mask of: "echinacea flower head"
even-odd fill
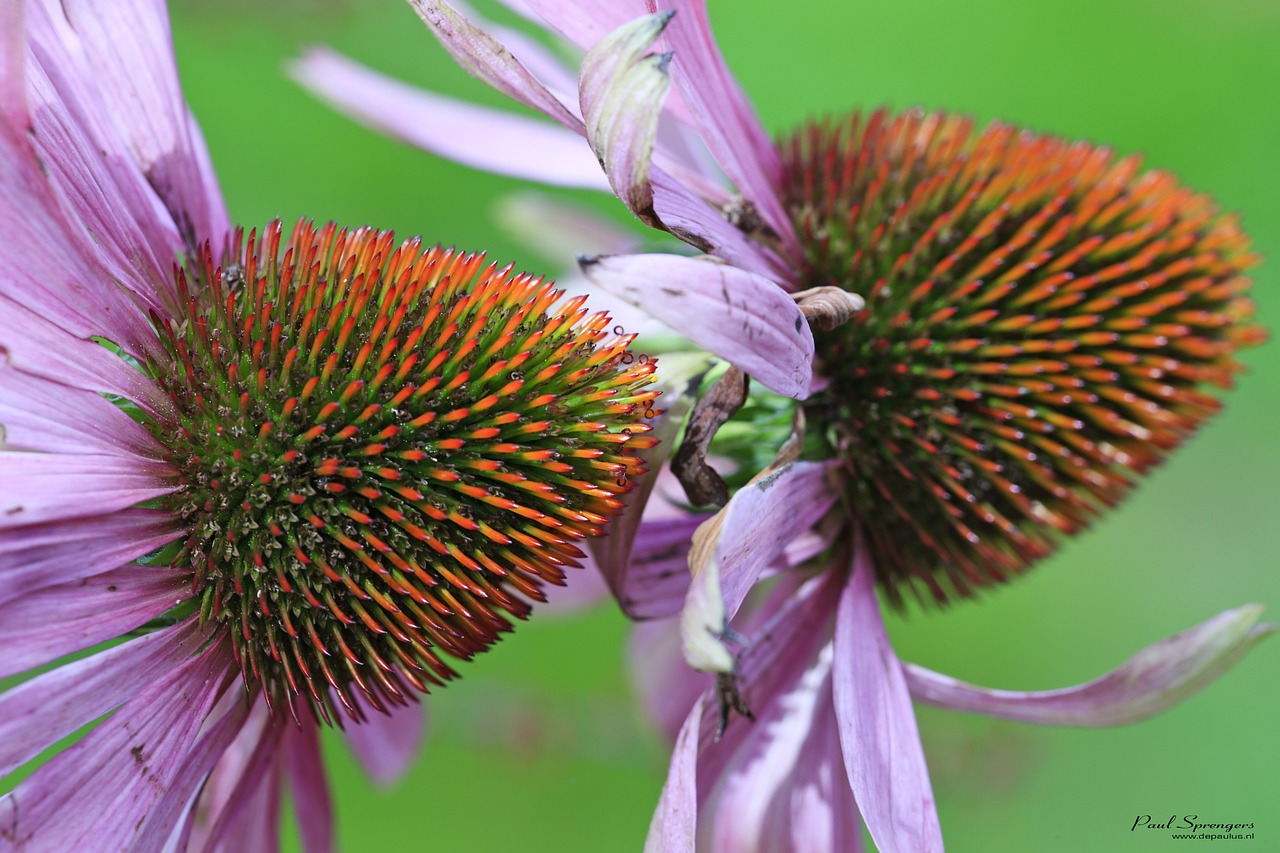
[[[411,761],[422,728],[418,695],[456,675],[452,665],[487,649],[584,555],[577,542],[601,533],[645,470],[638,453],[653,447],[655,361],[627,350],[633,337],[545,281],[470,253],[396,240],[391,232],[275,222],[249,233],[230,227],[207,154],[178,86],[163,3],[6,3],[0,13],[0,355],[0,637],[6,650],[0,678],[45,668],[0,695],[0,773],[7,774],[82,728],[99,723],[0,797],[0,843],[16,849],[272,849],[286,776],[306,848],[331,849],[332,819],[317,737],[318,723],[339,725],[376,780],[390,781]]]
[[[680,699],[679,710],[661,709],[677,747],[649,836],[649,850],[857,850],[864,825],[881,851],[939,851],[943,843],[911,700],[1046,725],[1111,725],[1143,719],[1205,687],[1269,632],[1256,605],[1231,611],[1148,648],[1102,679],[1067,689],[1032,693],[983,689],[897,660],[885,629],[876,590],[900,607],[908,596],[942,604],[1017,576],[1129,494],[1136,482],[1218,410],[1217,392],[1232,384],[1238,351],[1263,340],[1246,293],[1255,257],[1234,218],[1172,177],[1098,147],[945,113],[879,111],[810,122],[776,142],[767,135],[715,44],[704,2],[685,0],[609,4],[523,0],[506,4],[585,50],[576,78],[541,47],[441,2],[410,0],[442,45],[472,74],[559,124],[560,128],[412,91],[324,51],[313,52],[298,65],[297,76],[343,109],[402,138],[483,168],[566,186],[606,185],[642,223],[675,236],[702,254],[601,255],[579,259],[584,274],[601,289],[635,305],[731,365],[697,400],[672,465],[694,506],[710,506],[690,540],[636,539],[636,554],[655,547],[690,566],[687,585],[640,570],[627,577],[618,599],[632,615],[680,617],[647,633],[640,678],[656,699]],[[752,400],[751,381],[796,402],[775,459],[733,492],[705,462],[716,430]],[[660,631],[680,634],[680,654],[700,678],[661,659]],[[419,120],[432,105],[462,118],[450,128]],[[516,143],[529,123],[537,128],[531,151]],[[457,128],[489,145],[463,146]]]

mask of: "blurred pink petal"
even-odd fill
[[[289,778],[293,809],[303,846],[307,853],[330,853],[334,850],[332,805],[315,723],[305,717],[301,726],[286,726],[283,734],[284,766]]]
[[[930,782],[912,706],[901,666],[885,631],[875,593],[875,578],[864,545],[857,543],[852,577],[841,596],[836,623],[833,671],[835,708],[848,778],[872,839],[883,853],[924,853],[943,850],[942,839]]]
[[[392,708],[387,714],[371,710],[366,706],[367,720],[360,723],[349,723],[343,733],[348,745],[372,780],[382,786],[392,785],[400,779],[417,756],[425,733],[425,708],[421,702],[411,701],[404,705]]]
[[[607,256],[579,259],[586,277],[609,293],[644,309],[699,346],[735,364],[770,389],[787,396],[800,397],[807,393],[812,370],[813,336],[796,303],[770,279],[727,265],[701,259],[656,254]]]
[[[909,663],[905,665],[906,684],[915,700],[947,708],[1037,724],[1098,727],[1127,724],[1149,718],[1181,702],[1213,682],[1239,661],[1255,643],[1277,631],[1277,626],[1259,622],[1263,608],[1256,604],[1225,612],[1201,624],[1141,650],[1116,669],[1086,684],[1054,690],[1029,692],[981,688]]]
[[[327,49],[317,48],[309,51],[290,68],[294,77],[347,114],[402,141],[480,169],[557,186],[607,190],[609,185],[598,163],[577,134],[556,125],[507,112],[480,107],[424,91],[384,76]]]

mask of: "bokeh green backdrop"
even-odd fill
[[[1280,6],[1272,0],[1082,0],[1067,4],[1004,0],[873,2],[719,0],[711,9],[722,48],[771,130],[855,105],[943,107],[1138,152],[1241,213],[1261,252],[1274,259],[1257,273],[1262,320],[1275,329],[1280,311]],[[974,682],[1010,688],[1049,689],[1094,677],[1146,644],[1239,604],[1260,600],[1280,616],[1280,344],[1247,353],[1250,369],[1220,416],[1121,508],[1018,583],[944,613],[910,613],[890,626],[900,656]],[[582,616],[533,619],[429,701],[431,724],[426,747],[401,786],[381,792],[366,782],[335,736],[327,744],[342,850],[631,851],[639,849],[665,773],[666,747],[633,710],[623,663],[627,623],[604,605]],[[555,271],[492,224],[495,204],[518,183],[467,169],[380,138],[324,108],[284,76],[283,63],[307,44],[326,43],[406,80],[490,104],[506,103],[455,67],[407,7],[395,0],[176,1],[173,8],[176,43],[188,97],[203,125],[235,220],[245,224],[302,216],[387,227]],[[1165,830],[1129,831],[1136,815],[1198,814],[1202,821],[1255,822],[1257,840],[1235,842],[1241,849],[1280,850],[1280,640],[1264,644],[1220,683],[1157,720],[1116,730],[1045,729],[923,709],[919,719],[950,851],[1147,851],[1177,846]],[[621,223],[627,218],[618,203],[570,192]],[[285,846],[297,850],[297,835],[288,828]]]

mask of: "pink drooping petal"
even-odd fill
[[[163,458],[165,449],[151,434],[120,407],[96,393],[71,387],[0,365],[0,422],[4,429],[2,439],[6,447],[67,454],[91,454],[100,453],[154,460]]]
[[[281,773],[280,758],[284,728],[293,724],[273,717],[264,700],[259,697],[248,710],[243,723],[212,771],[197,801],[189,844],[190,850],[275,850],[278,844]]]
[[[389,786],[398,781],[418,755],[425,732],[425,708],[421,702],[411,701],[401,706],[391,706],[387,714],[365,707],[366,721],[348,724],[344,731],[348,745],[371,779],[380,785]]]
[[[472,6],[460,0],[451,0],[455,9],[480,29],[491,35],[494,39],[512,52],[527,69],[563,101],[571,100],[568,95],[576,89],[576,73],[561,51],[551,49],[535,38],[519,30],[501,25],[480,16]]]
[[[406,85],[323,48],[309,50],[291,69],[295,78],[346,114],[397,139],[479,169],[552,185],[608,191],[608,182],[589,149],[578,134],[553,124],[498,110],[472,105]]]
[[[315,723],[308,717],[304,717],[302,726],[286,726],[282,736],[284,740],[284,764],[289,780],[294,815],[305,850],[309,853],[330,853],[334,850],[332,806]]]
[[[87,454],[70,456],[9,451],[0,451],[0,529],[74,518],[90,517],[125,509],[141,502],[167,494],[177,487],[171,478],[172,470],[167,464],[98,454]]]
[[[801,399],[808,391],[814,348],[813,338],[807,322],[791,297],[771,280],[735,267],[709,260],[660,254],[584,257],[578,262],[590,280],[613,295],[642,308],[702,348],[734,364],[773,391]]]
[[[668,773],[657,808],[652,818],[645,846],[645,853],[691,853],[695,848],[698,812],[698,758],[704,712],[704,699],[698,699],[690,711],[676,741]]]
[[[1186,699],[1220,677],[1249,651],[1255,643],[1277,631],[1277,626],[1259,622],[1263,607],[1251,605],[1225,612],[1201,624],[1141,650],[1116,669],[1088,683],[1055,690],[1030,692],[981,688],[909,663],[905,665],[906,682],[914,700],[942,707],[1037,724],[1099,727],[1132,723],[1156,715]]]
[[[548,27],[585,51],[598,43],[607,35],[628,21],[652,11],[652,4],[642,0],[520,0],[516,2],[501,0],[506,5],[525,16],[536,15]]]
[[[186,834],[193,809],[210,774],[236,738],[248,710],[249,704],[238,691],[234,701],[220,714],[216,708],[209,714],[210,720],[196,742],[181,762],[177,773],[166,787],[164,794],[146,815],[144,824],[133,845],[136,850],[161,850],[167,840]],[[254,839],[250,845],[230,849],[264,851],[270,850],[270,843],[278,833],[273,825],[268,835]],[[186,850],[199,850],[187,845]]]
[[[799,258],[800,249],[791,221],[778,197],[783,174],[780,155],[725,62],[712,34],[704,0],[657,0],[657,9],[675,13],[675,19],[664,34],[664,42],[674,54],[672,77],[702,136],[728,178],[780,240],[788,257]]]
[[[193,619],[178,625],[147,635],[50,671],[22,683],[0,695],[0,776],[29,760],[47,747],[165,679],[169,672],[182,666],[200,647],[206,637]]]
[[[430,0],[410,0],[410,4],[444,47],[462,67],[478,79],[523,104],[542,113],[579,134],[583,132],[583,122],[506,48],[473,24],[447,3]]]
[[[579,93],[588,142],[599,158],[614,192],[640,220],[654,227],[663,227],[654,209],[651,164],[658,123],[669,82],[667,70],[670,55],[649,53],[648,48],[658,37],[670,19],[667,15],[643,16],[621,27],[588,51],[581,66]]]
[[[164,392],[138,369],[100,343],[76,337],[53,323],[37,310],[30,310],[3,295],[4,278],[0,277],[0,359],[6,366],[74,388],[121,396],[137,404],[147,413],[164,415],[173,412],[172,403]],[[86,328],[85,336],[101,334],[101,323]],[[0,271],[5,265],[5,247],[0,245]],[[153,341],[154,332],[146,332]]]
[[[178,77],[166,7],[162,0],[121,0],[105,15],[92,0],[58,0],[58,6],[78,37],[93,78],[85,83],[96,86],[105,108],[151,186],[173,216],[180,232],[213,242],[216,250],[229,230],[226,211],[202,135],[184,99]]]
[[[834,462],[792,462],[740,489],[720,512],[699,529],[688,561],[693,577],[680,618],[686,659],[694,668],[728,673],[734,669],[734,658],[724,639],[725,629],[765,568],[781,555],[787,545],[819,521],[833,505],[838,494],[832,479]]]
[[[756,720],[705,809],[714,811],[708,819],[709,850],[725,853],[760,851],[793,851],[797,853],[847,853],[861,849],[861,823],[841,758],[831,690],[831,645],[827,645],[792,690],[780,697]]]
[[[0,648],[7,650],[0,657],[0,678],[25,671],[126,633],[190,598],[191,578],[190,573],[157,566],[135,566],[131,565],[71,583],[48,587],[0,606]],[[56,614],[57,628],[51,630],[50,614]]]
[[[231,680],[233,669],[229,652],[224,644],[216,644],[184,661],[170,660],[143,690],[84,738],[49,760],[0,801],[0,825],[29,849],[51,850],[132,849],[151,812],[165,796],[191,796],[195,791],[177,789],[183,767],[187,765],[209,711]],[[146,683],[131,673],[130,681]],[[42,709],[33,709],[27,715],[39,715]],[[0,714],[0,720],[9,720],[8,714]],[[0,742],[9,742],[8,734]]]
[[[885,630],[874,588],[874,571],[863,544],[858,542],[852,574],[840,599],[836,623],[833,669],[833,691],[841,745],[848,777],[857,803],[873,840],[882,853],[927,853],[944,849],[935,804],[914,714],[903,671]]]
[[[46,587],[70,583],[116,568],[156,550],[181,535],[182,531],[169,512],[131,508],[106,515],[6,529],[0,539],[0,605]]]

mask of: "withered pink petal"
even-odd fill
[[[282,736],[284,743],[284,764],[289,780],[294,815],[305,850],[309,853],[330,853],[334,850],[332,805],[315,723],[305,716],[302,727],[290,725],[285,727]]]
[[[726,506],[699,530],[689,562],[693,577],[680,618],[686,659],[695,668],[710,671],[730,672],[735,662],[724,639],[724,630],[765,568],[782,554],[787,545],[815,524],[830,510],[838,495],[832,476],[836,466],[834,462],[792,462],[738,490]]]
[[[166,464],[99,454],[63,455],[0,451],[0,529],[75,518],[91,517],[129,508],[141,502],[170,493],[177,487],[167,481],[172,470]]]
[[[210,710],[233,676],[229,650],[218,643],[181,663],[170,659],[144,689],[89,734],[42,765],[0,801],[0,822],[14,837],[24,840],[28,849],[55,850],[99,849],[107,838],[113,849],[132,849],[152,810],[167,796],[191,797],[195,790],[178,790],[176,783],[193,783],[181,778]],[[144,681],[131,671],[128,679],[136,684]],[[42,709],[33,709],[26,716],[39,716]],[[8,732],[0,741],[7,744],[11,739]],[[99,694],[109,688],[99,684]],[[5,712],[0,721],[10,721]]]
[[[679,518],[649,521],[642,525],[631,555],[624,585],[617,595],[619,605],[632,619],[658,619],[677,615],[685,602],[690,583],[688,556],[693,533],[709,516],[705,514],[692,514]]]
[[[669,21],[669,15],[652,15],[639,18],[619,28],[588,51],[582,62],[579,84],[580,101],[588,143],[599,159],[615,193],[640,220],[654,227],[663,227],[654,209],[651,164],[658,123],[669,82],[667,71],[670,55],[649,53],[648,49]]]
[[[0,658],[0,677],[6,677],[51,662],[71,653],[124,634],[191,597],[191,574],[166,567],[131,565],[69,583],[49,587],[0,605],[0,648],[7,650]],[[56,630],[51,630],[50,614],[57,614]]]
[[[180,536],[182,531],[170,513],[164,511],[132,508],[110,514],[6,529],[0,539],[0,604],[50,586],[69,583],[113,569],[146,555]]]
[[[699,699],[690,711],[676,741],[669,769],[657,808],[652,818],[645,846],[645,853],[691,853],[695,848],[698,815],[697,776],[700,735],[703,725],[704,700]]]
[[[762,276],[710,260],[660,254],[600,256],[579,259],[580,267],[590,280],[617,298],[638,306],[702,348],[738,366],[763,385],[786,396],[801,398],[808,392],[814,348],[811,330],[793,299],[774,282]]]
[[[1255,643],[1277,631],[1277,625],[1259,622],[1263,608],[1256,604],[1224,612],[1201,624],[1141,650],[1116,669],[1092,681],[1067,688],[1044,691],[1014,691],[978,687],[909,663],[905,665],[906,683],[914,700],[943,707],[1036,724],[1098,727],[1127,724],[1149,718],[1181,702],[1219,678],[1248,652]]]
[[[517,3],[510,0],[501,0],[506,5],[525,16],[536,15],[547,26],[583,50],[587,50],[598,43],[607,35],[628,21],[652,11],[651,4],[643,0],[521,0]]]
[[[846,771],[857,803],[872,838],[882,853],[927,853],[944,849],[935,804],[914,714],[902,669],[887,636],[875,594],[874,571],[862,542],[857,543],[852,575],[840,599],[835,630],[833,673],[835,709]]]
[[[130,641],[34,677],[0,694],[0,775],[6,774],[60,739],[165,680],[170,672],[179,669],[200,648],[206,637],[194,618],[177,625]]]
[[[476,106],[422,90],[378,73],[329,50],[318,48],[309,51],[290,68],[294,77],[343,112],[369,126],[412,145],[486,171],[554,185],[607,191],[610,187],[599,165],[578,134],[550,123],[499,110]]]
[[[779,197],[782,174],[781,157],[723,58],[712,34],[704,0],[657,0],[657,10],[675,12],[675,19],[664,34],[664,43],[674,54],[672,77],[700,133],[728,178],[780,240],[788,256],[798,258],[801,251],[791,221]]]
[[[447,3],[430,0],[409,0],[411,5],[450,55],[472,75],[515,100],[544,114],[575,132],[582,133],[582,121],[572,112],[507,49],[469,21]]]
[[[382,786],[389,786],[397,782],[416,758],[425,733],[425,706],[420,702],[411,701],[404,705],[390,708],[390,713],[385,714],[366,707],[366,718],[364,722],[348,724],[344,731],[348,745],[372,780]]]

